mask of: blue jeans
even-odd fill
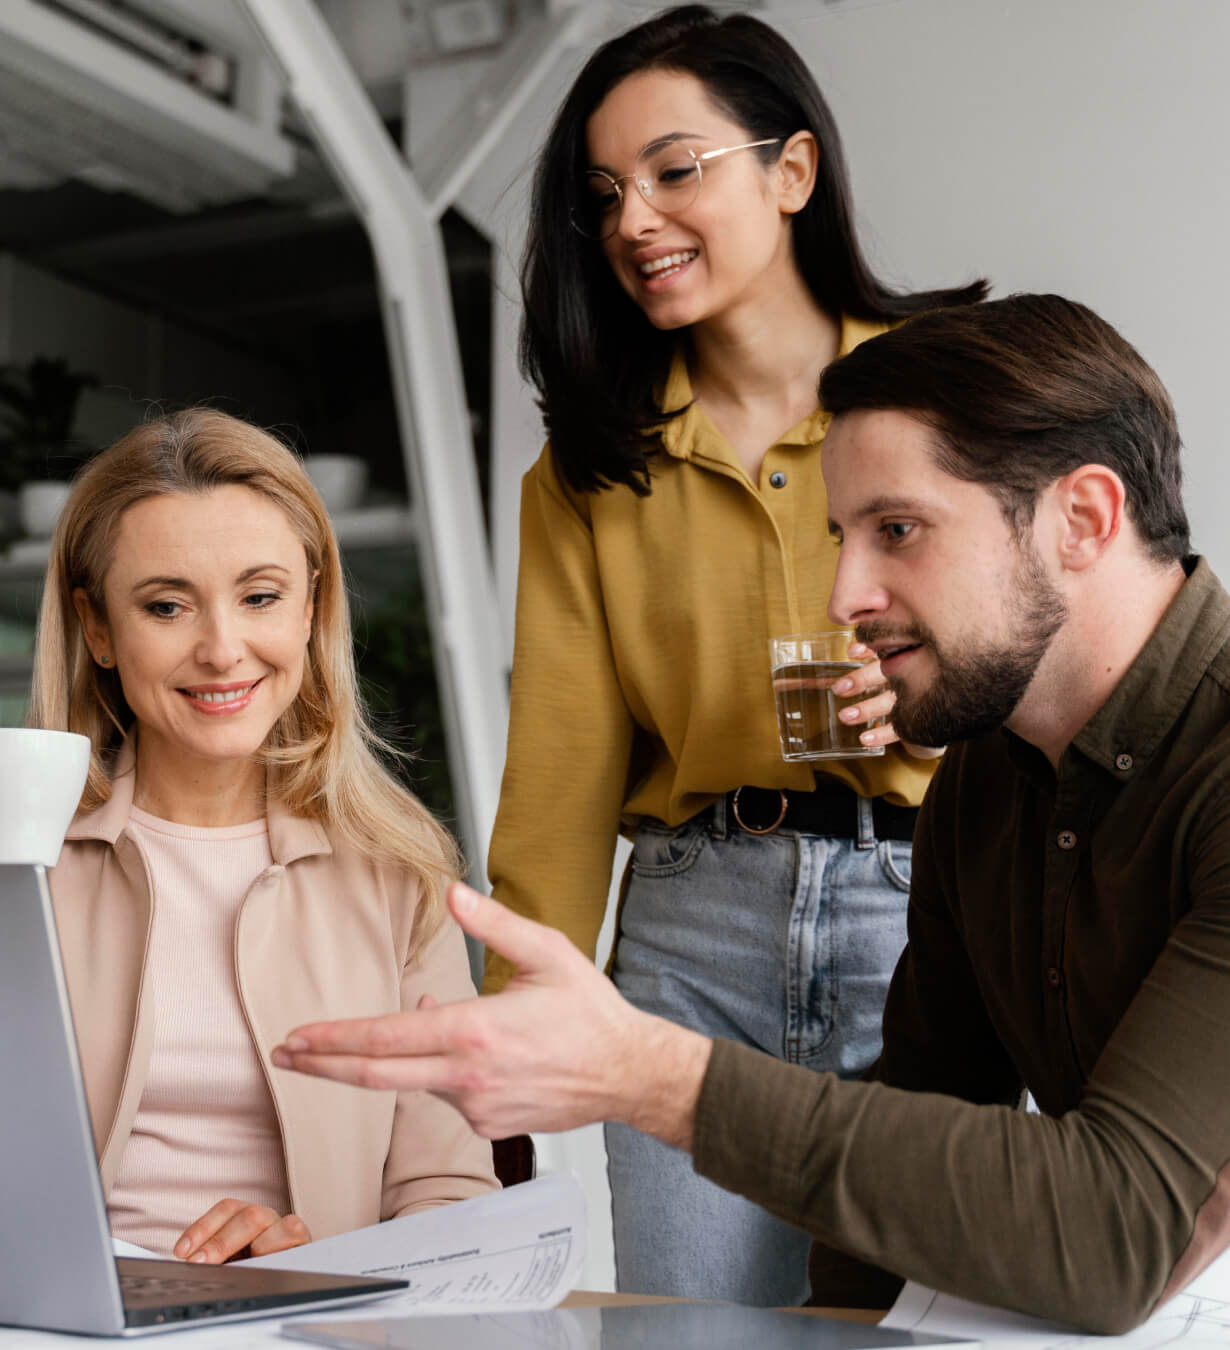
[[[882,1009],[893,967],[904,945],[911,845],[893,840],[870,843],[787,832],[761,837],[742,830],[719,803],[676,829],[649,821],[636,833],[616,952],[613,981],[634,1005],[711,1036],[728,1038],[806,1067],[857,1077],[880,1050]],[[809,1238],[751,1203],[695,1175],[690,1157],[624,1125],[606,1126],[618,1289],[768,1306],[795,1305],[806,1300]]]

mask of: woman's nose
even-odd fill
[[[221,671],[230,669],[242,659],[244,648],[234,619],[228,615],[217,613],[207,616],[197,647],[197,658],[200,663]]]
[[[634,240],[641,237],[646,233],[660,227],[664,217],[641,193],[630,178],[624,186],[619,211],[618,234],[625,239]]]

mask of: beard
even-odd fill
[[[1003,725],[1018,706],[1052,641],[1069,616],[1063,597],[1046,575],[1036,552],[1024,552],[1004,605],[1014,638],[1004,647],[977,646],[971,639],[963,640],[959,651],[945,651],[929,628],[921,623],[900,628],[886,622],[873,621],[857,626],[856,638],[863,643],[889,639],[928,646],[936,658],[937,672],[929,687],[912,694],[902,681],[889,677],[887,683],[898,698],[890,719],[901,740],[922,746],[939,747],[978,736]]]

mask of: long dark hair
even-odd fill
[[[654,328],[620,286],[599,248],[572,229],[569,217],[587,164],[586,124],[597,107],[622,79],[648,68],[682,72],[698,78],[715,104],[745,129],[749,139],[786,138],[805,128],[815,135],[819,149],[818,179],[808,204],[792,219],[795,260],[816,302],[830,315],[892,322],[932,308],[977,302],[987,293],[984,280],[953,290],[898,293],[873,276],[855,236],[848,176],[836,124],[809,70],[788,42],[767,24],[744,14],[718,15],[702,4],[674,7],[606,42],[586,63],[557,115],[539,159],[534,180],[530,227],[522,269],[524,312],[520,340],[521,370],[537,389],[555,461],[564,480],[579,492],[625,483],[642,496],[649,491],[648,457],[661,449],[662,414],[656,401],[667,376],[677,336]],[[780,144],[757,152],[768,165],[780,152]]]

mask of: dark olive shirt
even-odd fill
[[[696,1170],[760,1203],[830,1247],[945,1291],[1101,1331],[1130,1329],[1230,1243],[1230,599],[1204,561],[1189,560],[1187,580],[1131,668],[1063,755],[1057,774],[1039,751],[1004,730],[950,748],[923,805],[915,842],[908,943],[891,983],[876,1082],[842,1082],[722,1041],[716,1044],[698,1105],[694,1149]],[[1018,1109],[1023,1086],[1033,1094],[1041,1113]]]

